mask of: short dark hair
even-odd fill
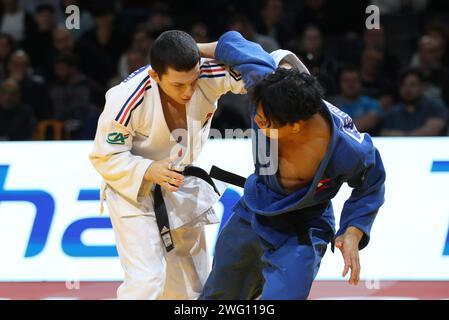
[[[257,105],[261,104],[265,116],[270,127],[272,123],[277,126],[281,127],[287,124],[292,124],[300,120],[307,120],[322,110],[322,105],[323,89],[316,79],[312,76],[306,73],[302,73],[296,69],[290,69],[278,68],[275,72],[270,74],[256,84],[252,90],[252,97]]]
[[[14,51],[15,46],[15,42],[13,38],[12,39],[11,35],[3,33],[0,33],[0,39],[5,39],[7,41],[9,46],[10,46],[12,52],[13,51]]]
[[[194,39],[190,35],[183,31],[176,30],[164,31],[157,39],[156,39],[150,52],[150,59],[152,68],[161,76],[167,71],[169,66],[177,71],[188,71],[194,68],[200,60],[200,53],[197,45]]]
[[[340,80],[343,73],[357,73],[359,76],[360,78],[360,72],[359,68],[354,65],[350,64],[346,64],[348,65],[343,65],[340,70],[339,75]]]
[[[55,13],[55,9],[52,5],[44,3],[37,6],[35,11],[36,13],[40,13],[44,11],[47,11],[53,14]]]
[[[61,54],[57,56],[56,56],[53,61],[53,65],[59,64],[63,64],[74,67],[78,67],[79,63],[79,61],[78,57],[72,54]]]
[[[399,76],[399,84],[402,85],[405,79],[410,76],[416,76],[421,82],[425,82],[426,80],[425,76],[423,74],[419,69],[415,68],[409,68],[402,71]]]

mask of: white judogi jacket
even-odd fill
[[[219,97],[229,91],[236,93],[245,93],[244,84],[239,73],[213,60],[203,59],[200,67],[201,73],[195,92],[186,107],[187,125],[187,132],[180,130],[170,133],[164,117],[157,83],[148,75],[149,65],[138,70],[132,74],[120,84],[110,89],[106,94],[106,105],[99,119],[98,126],[93,149],[89,157],[96,170],[100,173],[104,180],[101,190],[101,201],[105,199],[112,204],[120,216],[154,215],[151,189],[154,184],[143,181],[144,174],[153,161],[169,157],[178,159],[177,163],[184,165],[192,164],[197,158],[208,137],[212,117],[217,107],[216,104]],[[169,217],[171,229],[180,227],[192,221],[207,211],[219,198],[210,185],[201,179],[194,177],[185,177],[184,184],[175,193],[162,189]]]

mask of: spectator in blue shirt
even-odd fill
[[[382,111],[378,101],[368,96],[362,95],[362,83],[360,74],[358,69],[351,66],[343,67],[340,74],[340,95],[331,98],[332,102],[353,119],[359,131],[373,134],[380,121]]]
[[[433,136],[444,135],[447,127],[448,112],[441,99],[430,99],[424,95],[425,80],[420,71],[416,69],[409,69],[402,74],[400,78],[400,93],[401,101],[384,115],[381,128],[381,135],[386,136]]]

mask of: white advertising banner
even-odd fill
[[[122,280],[123,274],[114,245],[114,238],[107,212],[99,216],[99,189],[101,178],[94,170],[88,159],[92,142],[0,142],[0,281],[59,281]],[[373,140],[381,153],[387,173],[386,188],[386,201],[379,213],[372,230],[371,243],[361,252],[362,278],[376,280],[449,280],[449,138],[378,138]],[[251,140],[210,140],[201,154],[199,165],[208,170],[214,164],[227,170],[246,176],[253,171]],[[317,278],[323,280],[342,280],[343,261],[340,252],[331,253],[329,246]],[[227,190],[216,209],[219,215],[230,213],[230,209],[243,191],[233,186]],[[350,189],[344,186],[333,202],[337,223],[344,201],[349,197]],[[212,255],[219,225],[207,226],[207,241]]]

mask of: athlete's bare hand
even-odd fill
[[[181,174],[169,169],[170,159],[169,158],[157,161],[154,161],[148,168],[145,174],[144,179],[151,182],[158,184],[163,188],[169,191],[177,191],[184,181],[184,176]]]
[[[342,254],[344,261],[344,269],[342,275],[344,278],[351,268],[351,275],[349,281],[349,285],[357,285],[360,280],[360,271],[361,269],[359,257],[359,243],[364,233],[358,229],[354,227],[348,227],[345,233],[335,239],[335,247],[339,248]]]

